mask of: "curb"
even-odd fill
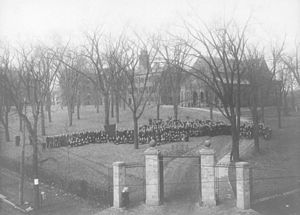
[[[0,198],[3,202],[8,204],[15,208],[16,209],[24,213],[27,213],[27,211],[19,207],[15,204],[7,199],[7,197],[1,194],[0,193]]]

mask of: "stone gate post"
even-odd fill
[[[146,205],[155,206],[159,205],[162,203],[161,194],[161,177],[162,177],[160,169],[161,168],[160,161],[159,159],[161,154],[159,150],[153,147],[149,147],[144,153],[145,157],[145,172],[146,192]]]
[[[201,176],[201,189],[200,204],[202,204],[206,206],[215,206],[217,201],[216,196],[216,187],[215,166],[215,151],[211,149],[202,149],[200,150],[201,162],[200,168]]]
[[[249,163],[247,162],[237,162],[236,164],[235,162],[236,172],[236,204],[237,208],[244,209],[250,209],[250,180],[249,176],[250,170]]]
[[[122,203],[122,191],[125,186],[125,176],[126,172],[125,167],[125,163],[123,162],[114,162],[113,165],[113,206],[116,208],[121,208],[123,204]]]

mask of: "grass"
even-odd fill
[[[276,113],[273,109],[266,108],[266,124],[273,129],[273,138],[269,141],[260,140],[261,152],[254,154],[249,154],[242,158],[250,163],[253,168],[253,176],[254,180],[253,187],[253,197],[258,198],[292,189],[296,186],[299,186],[300,164],[299,147],[300,131],[299,133],[300,121],[300,113],[293,113],[288,117],[283,117],[283,129],[276,129],[277,124]],[[142,163],[144,160],[144,152],[148,146],[141,144],[139,149],[135,150],[132,145],[96,144],[88,144],[90,145],[72,148],[65,147],[40,151],[39,156],[39,160],[48,160],[40,165],[44,170],[58,174],[62,177],[67,178],[83,179],[93,184],[101,186],[111,182],[112,170],[112,163],[116,161],[123,161],[127,163]],[[78,131],[103,129],[103,111],[97,114],[95,108],[91,106],[82,107],[80,120],[76,120],[76,115],[74,115],[74,125],[68,128],[67,110],[59,107],[53,107],[52,114],[53,122],[49,123],[46,119],[46,129],[47,135],[52,135]],[[204,137],[200,138],[191,138],[190,142],[186,143],[172,143],[160,146],[159,149],[164,153],[168,153],[174,151],[186,151],[201,147],[203,141],[209,137]],[[213,148],[215,149],[218,158],[221,158],[225,153],[229,151],[231,138],[228,136],[219,136],[211,139]],[[208,119],[209,112],[193,108],[179,108],[179,119]],[[3,155],[15,160],[20,160],[21,147],[16,147],[13,141],[3,144],[2,151]],[[127,128],[131,129],[133,125],[130,111],[121,109],[120,118],[120,123],[116,126],[119,128]],[[148,106],[139,122],[140,126],[147,123],[149,118],[155,118],[156,114],[155,112],[156,108],[152,106]],[[18,128],[18,119],[16,115],[12,114],[10,120],[11,136],[19,135]],[[172,107],[164,105],[161,109],[161,118],[166,119],[173,115]],[[26,146],[26,162],[31,164],[32,147]],[[249,117],[249,111],[243,108],[242,112],[244,117]],[[218,120],[224,120],[223,116],[215,114],[214,117]],[[115,123],[115,118],[111,118],[111,123]]]
[[[107,183],[106,179],[111,177],[112,173],[112,163],[116,161],[123,161],[129,163],[140,163],[144,161],[144,152],[148,147],[148,145],[140,145],[139,149],[134,149],[133,145],[116,145],[110,143],[106,144],[91,144],[79,147],[70,148],[64,147],[44,150],[46,151],[39,150],[39,160],[45,160],[39,165],[44,169],[48,171],[57,173],[63,177],[70,178],[82,179],[96,184]],[[46,131],[47,135],[53,135],[72,132],[90,130],[98,130],[103,129],[103,123],[104,119],[103,112],[97,113],[93,106],[84,106],[81,110],[81,119],[77,121],[75,113],[72,127],[68,126],[67,110],[57,106],[52,108],[52,118],[53,122],[49,123],[46,119]],[[165,153],[182,148],[187,148],[191,149],[199,147],[207,137],[200,138],[191,138],[190,142],[186,143],[178,142],[159,146],[158,148]],[[179,108],[179,118],[184,119],[188,118],[193,119],[208,119],[209,113],[206,111],[190,108]],[[226,153],[229,148],[230,136],[219,136],[212,138],[212,147],[217,151],[217,158]],[[3,144],[3,155],[15,160],[20,160],[21,151],[21,147],[16,147],[13,141]],[[117,127],[123,129],[127,128],[132,129],[133,124],[130,111],[121,109],[120,116],[120,123],[117,124]],[[145,111],[139,122],[140,126],[147,123],[149,118],[155,118],[156,114],[156,107],[148,106]],[[19,122],[17,116],[12,114],[10,124],[12,137],[19,134],[18,130]],[[160,115],[162,119],[166,119],[174,114],[171,106],[162,106]],[[31,164],[32,151],[32,147],[26,145],[26,162]],[[222,120],[222,116],[215,114],[215,119]],[[115,123],[115,118],[111,118],[111,123]]]
[[[295,112],[288,116],[282,117],[282,128],[278,130],[276,115],[274,114],[269,114],[266,118],[266,123],[272,127],[273,131],[272,139],[270,141],[260,140],[260,153],[249,154],[243,158],[251,164],[253,175],[253,198],[255,199],[292,190],[300,187],[300,171],[299,167],[300,163],[300,143],[299,145],[300,134],[299,130],[300,126],[300,114]]]

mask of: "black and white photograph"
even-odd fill
[[[0,0],[0,215],[300,215],[300,0]]]

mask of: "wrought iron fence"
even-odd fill
[[[195,202],[199,200],[200,188],[200,157],[198,156],[186,156],[182,155],[180,156],[171,155],[167,156],[163,156],[162,160],[163,174],[164,179],[163,180],[163,185],[164,201],[178,200],[178,199],[182,200],[195,201]]]
[[[47,184],[63,190],[66,192],[71,193],[83,198],[97,203],[102,205],[102,207],[108,207],[112,206],[113,198],[113,183],[112,179],[113,173],[112,168],[107,167],[104,179],[99,177],[99,183],[93,182],[88,179],[82,178],[77,178],[73,176],[69,175],[62,175],[56,172],[39,167],[39,176],[41,181]],[[0,160],[1,166],[6,168],[15,172],[19,172],[20,162],[1,155]],[[24,166],[24,171],[27,178],[31,180],[32,174],[32,166],[26,162]]]
[[[252,165],[250,173],[250,194],[251,194],[250,198],[252,203],[256,203],[259,199],[263,199],[267,198],[271,196],[279,195],[283,193],[291,191],[295,189],[299,188],[300,180],[300,174],[289,170],[289,168],[280,168],[276,166],[263,166],[263,167]]]
[[[145,164],[144,162],[142,163],[126,163],[125,170],[126,171],[125,178],[125,183],[126,185],[129,189],[129,195],[130,203],[133,204],[137,204],[145,201],[146,197],[145,174]]]

